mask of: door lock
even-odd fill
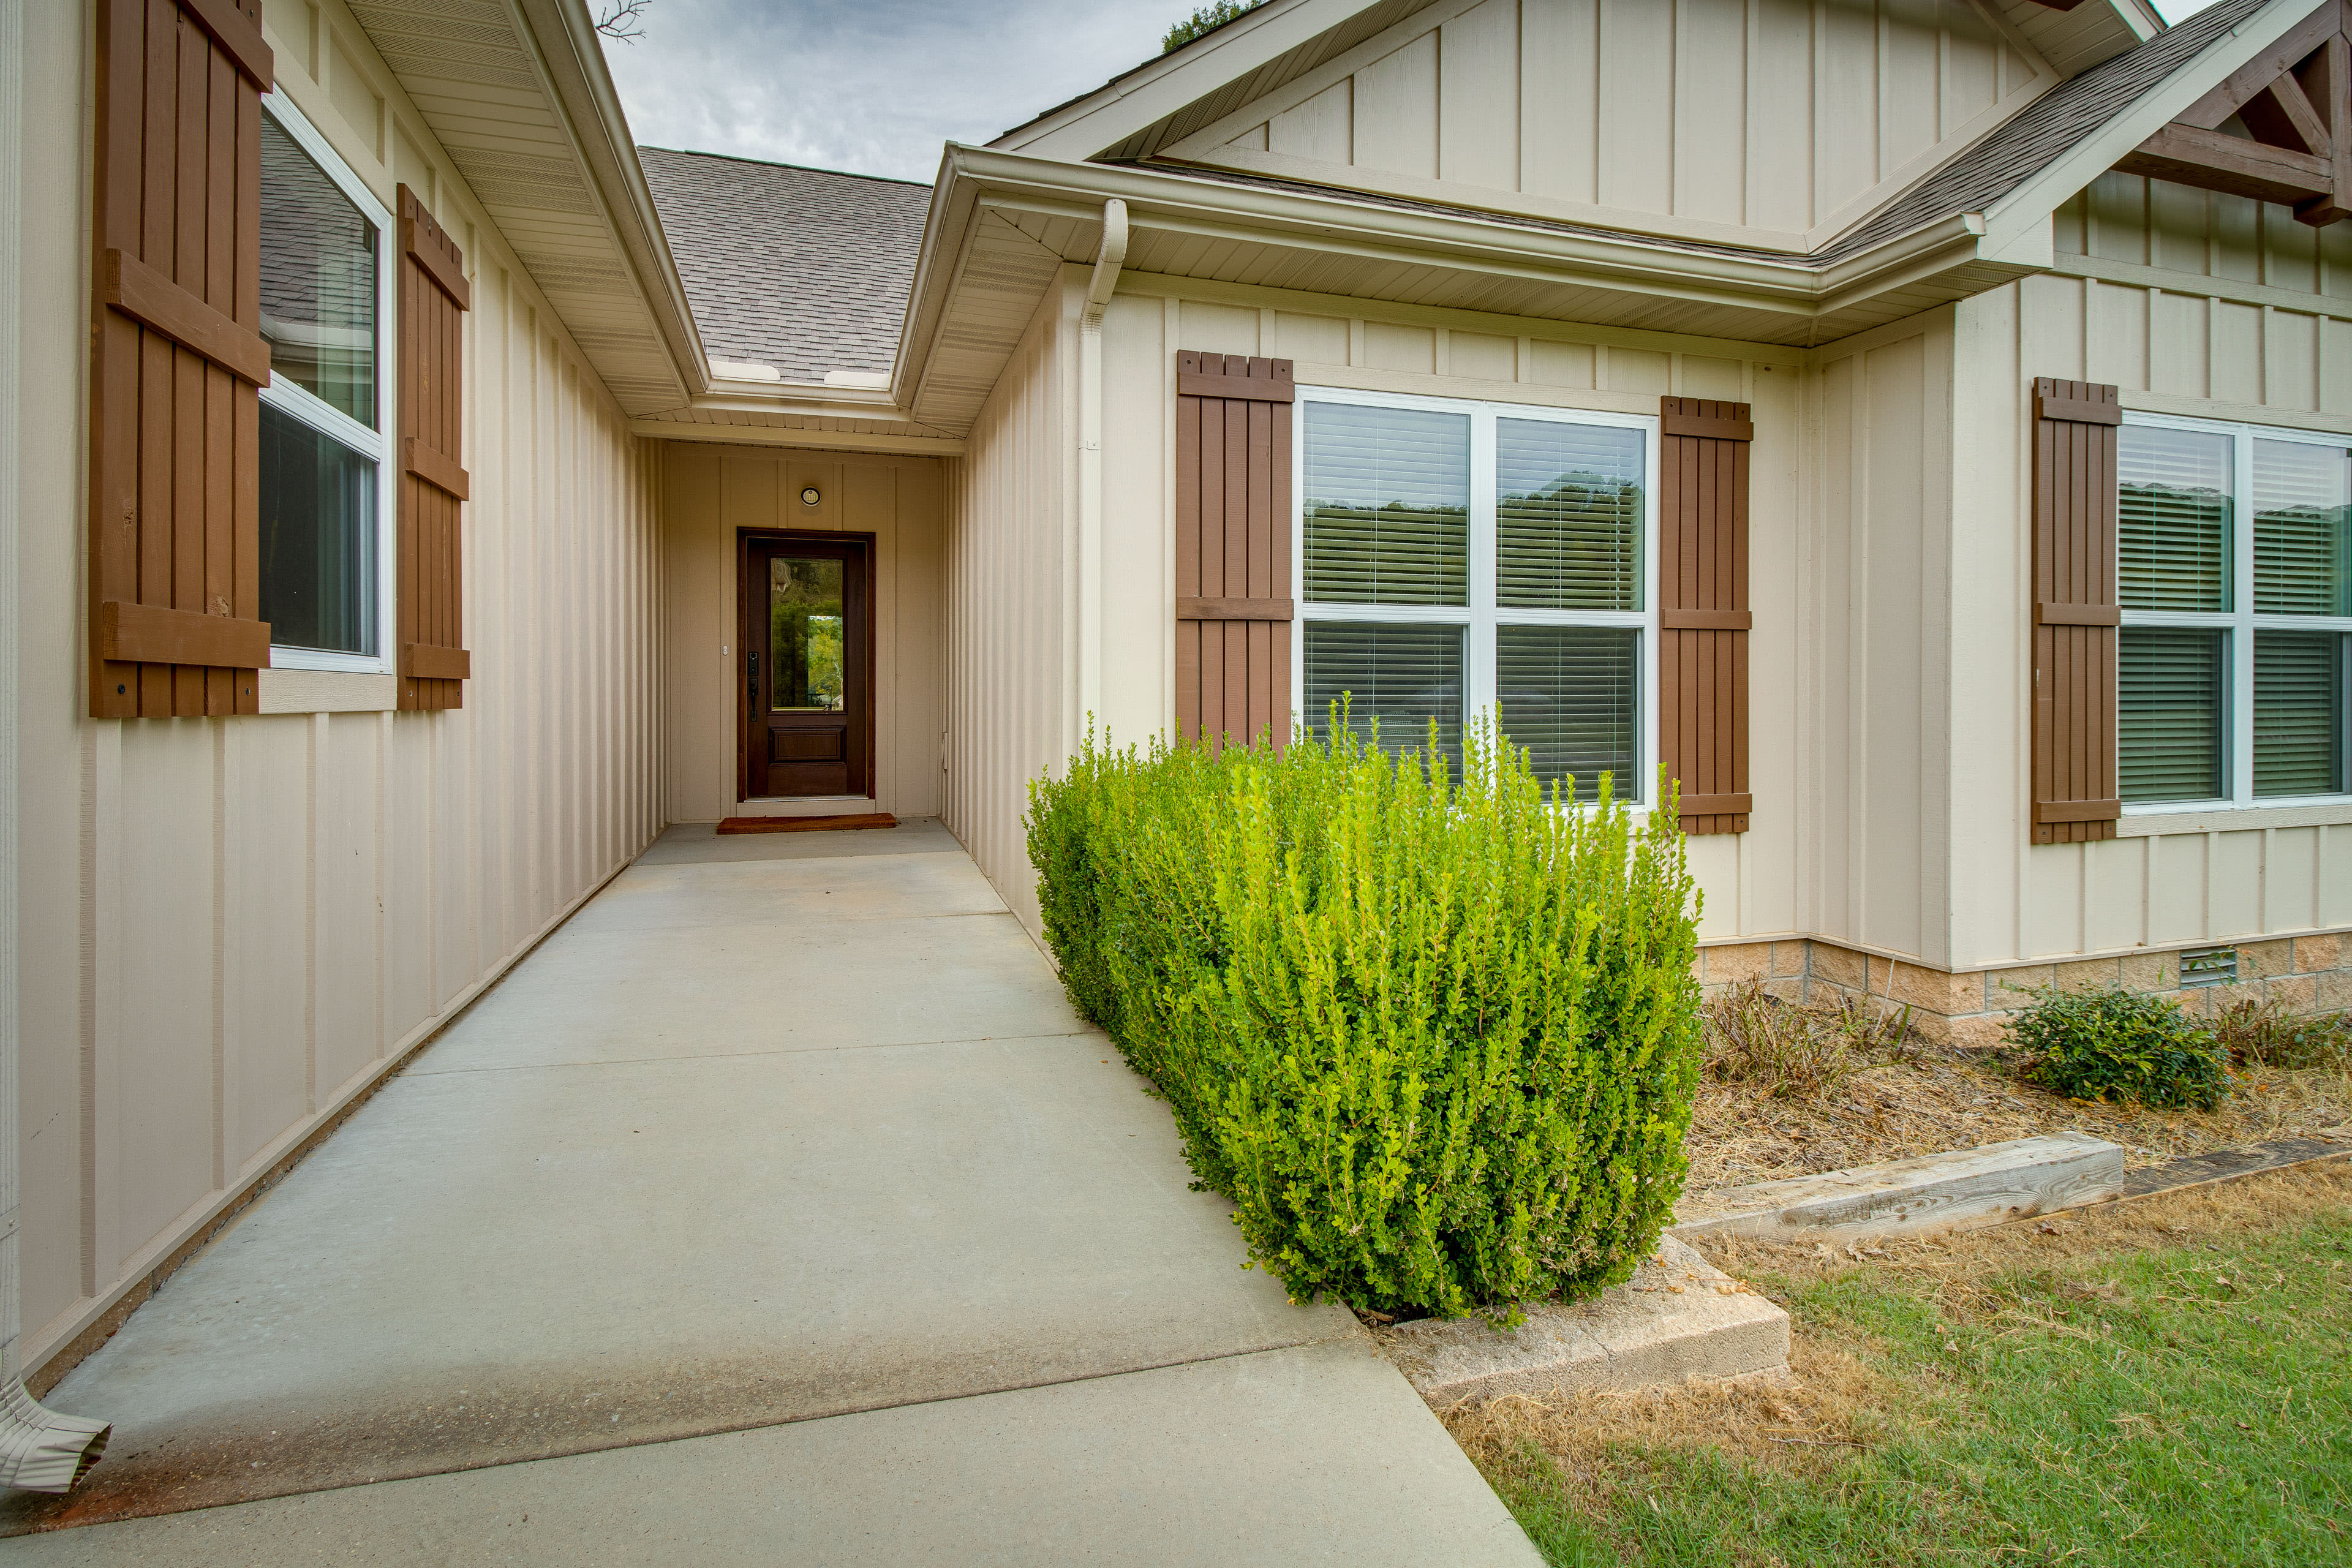
[[[760,692],[759,655],[756,650],[747,650],[746,659],[747,668],[748,695],[756,701]]]

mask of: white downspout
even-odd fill
[[[1123,199],[1110,198],[1104,203],[1102,236],[1080,319],[1079,366],[1078,590],[1080,715],[1088,722],[1101,715],[1103,507],[1102,441],[1103,423],[1102,321],[1116,287],[1129,245],[1128,211]]]
[[[24,0],[0,0],[0,232],[20,237],[0,242],[0,1484],[42,1492],[67,1492],[97,1460],[110,1433],[107,1424],[50,1412],[34,1401],[21,1382],[19,1243],[19,1049],[17,793],[19,456],[21,278],[25,226],[22,192]]]

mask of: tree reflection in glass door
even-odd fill
[[[778,556],[770,561],[771,711],[842,711],[844,705],[845,563],[839,559],[795,559]]]

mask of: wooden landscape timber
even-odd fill
[[[1983,1226],[2113,1199],[2125,1192],[2124,1149],[2081,1132],[2064,1132],[1724,1190],[1706,1194],[1694,1213],[1677,1213],[1674,1232],[1686,1239],[1739,1236],[1776,1241],[1846,1241],[1887,1235],[1918,1235]]]

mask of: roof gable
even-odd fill
[[[1965,3],[1924,7],[1898,0],[1851,0],[1830,7],[1792,0],[1709,9],[1638,0],[1433,0],[1402,21],[1160,150],[1158,157],[1256,175],[1670,237],[1802,253],[1815,248],[2060,82],[2059,73],[1995,9]]]

